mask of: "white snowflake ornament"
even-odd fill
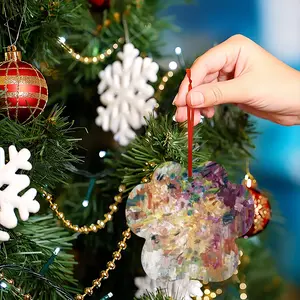
[[[157,105],[156,101],[153,97],[155,92],[154,88],[147,82],[157,82],[157,74],[159,67],[157,63],[153,62],[151,58],[147,57],[143,58],[139,56],[139,50],[134,47],[131,43],[124,44],[123,52],[118,52],[118,57],[121,61],[115,61],[112,65],[108,65],[104,70],[99,73],[100,83],[98,87],[101,103],[107,107],[100,106],[97,110],[98,116],[95,123],[105,131],[112,131],[114,135],[114,139],[122,146],[126,146],[136,136],[134,131],[140,128],[147,123],[144,118],[149,116]]]
[[[34,188],[29,189],[21,196],[17,195],[31,184],[28,176],[23,174],[15,174],[19,170],[31,170],[32,166],[29,161],[28,161],[31,155],[29,150],[24,148],[18,152],[15,146],[9,146],[9,162],[5,164],[5,151],[0,146],[0,188],[6,187],[2,190],[0,190],[0,225],[9,229],[16,227],[18,222],[14,209],[18,209],[21,220],[26,221],[29,217],[29,213],[36,213],[39,211],[40,205],[35,199],[37,192]],[[10,238],[7,232],[0,230],[0,241],[6,241]]]
[[[179,280],[172,281],[152,280],[148,276],[144,277],[139,277],[135,278],[134,282],[138,289],[135,295],[136,297],[140,297],[148,292],[152,293],[156,293],[160,289],[168,296],[175,300],[193,300],[194,298],[198,299],[202,297],[203,295],[201,282],[197,280],[191,280],[187,278]]]

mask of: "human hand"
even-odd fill
[[[196,60],[191,68],[193,84],[193,89],[188,93],[189,80],[185,77],[174,100],[173,104],[177,106],[175,118],[179,122],[187,121],[187,106],[194,108],[195,114],[195,124],[199,123],[201,115],[211,118],[214,114],[214,107],[220,104],[229,103],[235,104],[245,111],[258,117],[266,119],[284,125],[291,125],[300,124],[300,73],[282,62],[273,56],[251,40],[241,35],[235,35],[207,52]]]

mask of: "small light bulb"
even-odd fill
[[[240,285],[240,289],[242,289],[242,290],[247,288],[247,285],[245,283],[241,283]]]
[[[2,282],[4,281],[0,282],[0,287],[6,289],[8,285],[4,282]]]
[[[208,295],[212,292],[208,289],[205,289],[204,292],[204,294]]]
[[[171,61],[169,64],[170,71],[171,70],[176,70],[177,68],[177,63],[175,61]]]
[[[182,51],[181,47],[176,47],[175,50],[176,55],[180,55],[182,52]]]
[[[83,199],[82,205],[83,207],[87,207],[89,205],[89,201],[85,199],[84,201]]]
[[[101,151],[100,150],[99,155],[100,158],[104,158],[106,155],[106,151]]]
[[[55,255],[59,255],[57,254],[59,253],[61,249],[58,247],[54,250],[53,254]]]
[[[66,38],[64,37],[59,37],[59,41],[63,44],[65,44],[66,40]]]

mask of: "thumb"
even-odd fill
[[[245,86],[244,82],[241,78],[237,78],[231,80],[219,82],[200,85],[194,88],[188,93],[187,98],[187,105],[194,108],[204,108],[226,103],[245,103],[248,99],[247,93],[248,88]]]

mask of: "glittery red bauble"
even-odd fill
[[[104,6],[109,6],[109,2],[111,1],[108,0],[89,0],[90,3],[94,5],[99,7]]]
[[[267,226],[271,218],[271,207],[268,199],[266,195],[263,194],[259,191],[253,188],[248,188],[248,189],[252,196],[254,201],[255,212],[253,225],[252,226],[248,232],[244,237],[250,237],[255,235],[259,233],[264,230]]]
[[[95,5],[100,6],[104,4],[105,0],[89,0],[90,3]]]
[[[37,69],[30,64],[22,61],[15,55],[16,51],[10,52],[6,61],[0,64],[0,89],[6,92],[4,95],[0,97],[0,109],[6,111],[7,116],[12,119],[22,122],[26,122],[35,118],[44,110],[48,99],[48,88],[44,77]]]

